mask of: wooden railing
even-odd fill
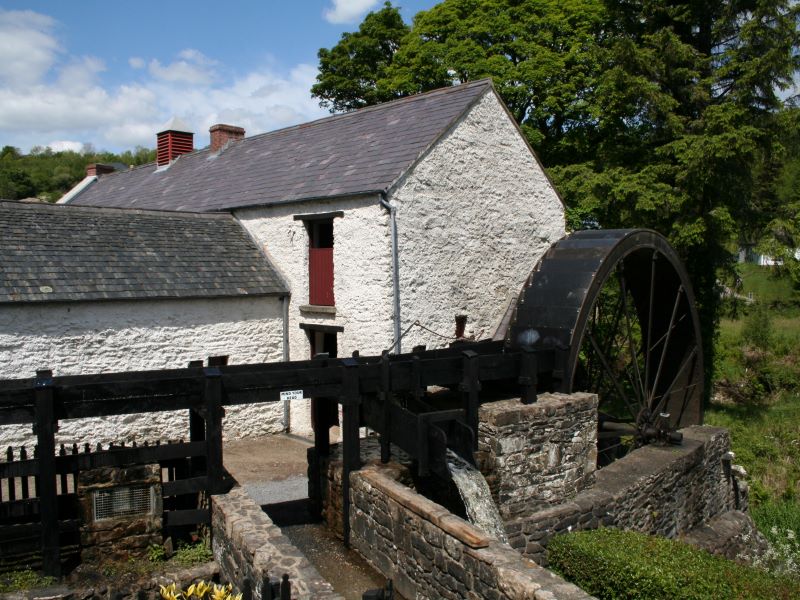
[[[360,467],[359,427],[365,425],[380,433],[383,459],[388,460],[390,443],[394,443],[418,460],[420,470],[428,469],[431,455],[444,452],[443,441],[430,434],[442,421],[456,421],[476,436],[480,382],[505,381],[513,383],[526,403],[536,400],[537,387],[555,388],[558,380],[558,353],[552,350],[510,352],[499,342],[486,342],[402,355],[330,359],[324,356],[308,361],[227,366],[221,358],[210,360],[207,368],[196,362],[184,369],[145,371],[54,377],[50,371],[39,371],[35,378],[0,381],[0,425],[33,425],[37,438],[37,455],[0,464],[0,480],[20,482],[19,495],[15,483],[0,504],[0,526],[18,524],[8,521],[20,513],[39,516],[43,570],[48,574],[59,574],[62,530],[71,528],[74,515],[65,505],[75,490],[75,473],[95,467],[158,463],[171,472],[163,481],[163,495],[169,497],[226,492],[231,483],[223,467],[222,433],[224,406],[281,400],[282,392],[293,391],[320,404],[338,403],[342,406],[345,483],[349,472]],[[55,436],[59,420],[168,411],[189,410],[189,440],[184,442],[111,448],[91,451],[56,450]],[[210,522],[209,509],[176,503],[163,513],[166,527]],[[433,385],[461,390],[462,407],[440,410],[423,402],[426,388]],[[328,428],[322,424],[315,428],[315,445],[320,461],[328,449]],[[36,494],[26,498],[22,481],[35,479]],[[349,510],[349,494],[343,489],[344,512]],[[392,400],[399,394],[408,399],[401,404]]]

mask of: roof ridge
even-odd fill
[[[276,134],[302,128],[306,128],[368,112],[374,112],[378,110],[384,110],[392,106],[409,103],[438,94],[452,93],[485,85],[492,86],[492,78],[485,78],[452,86],[443,87],[411,95],[345,112],[333,114],[310,121],[281,128],[247,137],[237,141],[237,145]]]
[[[167,216],[193,217],[210,218],[233,218],[231,214],[227,212],[200,212],[180,210],[152,209],[147,209],[128,207],[115,207],[84,205],[67,203],[61,204],[46,202],[36,203],[2,199],[0,202],[0,207],[6,207],[6,205],[13,205],[13,209],[18,211],[19,207],[33,210],[41,208],[47,209],[48,208],[58,210],[66,209],[71,210],[79,210],[88,212],[137,214]]]

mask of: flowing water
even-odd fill
[[[503,542],[507,542],[504,525],[485,478],[477,469],[452,451],[448,449],[447,458],[448,469],[464,503],[469,521],[483,532],[496,538]]]

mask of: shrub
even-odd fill
[[[673,540],[611,529],[599,529],[592,531],[581,531],[555,537],[548,546],[548,558],[551,568],[589,593],[601,599],[640,599],[644,600],[671,599],[715,600],[719,598],[776,600],[800,597],[800,580],[773,574],[751,567],[747,567]]]
[[[151,544],[147,549],[147,557],[149,561],[154,563],[163,562],[166,558],[166,550],[162,545],[158,544]]]
[[[758,303],[752,309],[745,320],[742,332],[742,341],[746,344],[759,352],[763,356],[771,349],[771,345],[774,335],[772,318],[767,307],[763,303]]]
[[[178,547],[172,560],[177,563],[183,566],[191,566],[211,561],[213,558],[213,554],[203,542],[200,542],[190,545],[179,542]]]
[[[751,509],[751,514],[759,529],[767,538],[772,545],[773,550],[764,560],[765,564],[794,575],[800,578],[800,505],[792,500],[784,500],[780,501],[767,501]]]
[[[6,593],[52,585],[56,581],[53,577],[43,576],[29,569],[7,572],[0,576],[0,593]]]

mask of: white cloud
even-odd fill
[[[56,22],[52,18],[32,11],[8,11],[0,9],[0,82],[9,87],[16,88],[28,86],[37,82],[47,73],[54,63],[60,48],[58,42],[51,34]]]
[[[90,143],[96,148],[117,151],[140,145],[153,148],[158,128],[173,116],[178,116],[195,129],[195,147],[204,147],[208,142],[208,127],[223,122],[241,126],[251,135],[318,118],[326,114],[311,97],[309,91],[317,72],[315,66],[302,64],[286,69],[268,57],[263,64],[247,73],[229,75],[232,71],[195,49],[185,49],[176,56],[174,62],[161,63],[157,58],[131,57],[128,62],[131,67],[150,65],[136,79],[122,85],[106,86],[98,76],[107,66],[98,58],[70,56],[53,33],[57,25],[48,17],[27,11],[13,26],[25,31],[25,40],[38,39],[43,53],[29,64],[32,70],[22,74],[16,73],[3,58],[14,56],[0,33],[0,81],[9,80],[8,84],[0,86],[0,139],[25,151],[36,145],[71,144],[63,148],[75,148],[77,144]],[[9,12],[0,12],[0,32],[8,31]]]
[[[128,61],[129,65],[134,69],[141,69],[145,67],[145,60],[140,57],[131,57]]]
[[[377,5],[379,0],[332,0],[332,6],[324,11],[324,18],[331,23],[336,24],[348,23],[353,22],[370,9]]]
[[[70,151],[79,152],[83,149],[83,143],[75,141],[65,140],[56,140],[58,141],[53,141],[47,144],[54,152],[66,151]]]
[[[197,50],[191,49],[184,49],[179,54],[180,59],[164,66],[156,59],[151,60],[148,67],[150,74],[158,79],[166,81],[194,85],[206,85],[211,83],[217,78],[214,68],[217,62],[210,59]]]

